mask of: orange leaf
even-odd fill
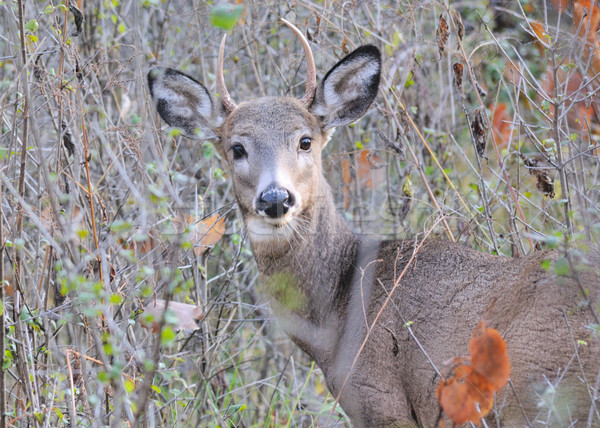
[[[359,184],[367,188],[374,188],[379,183],[384,182],[383,170],[379,168],[380,159],[375,152],[368,150],[361,150],[356,159],[357,167],[356,174]]]
[[[469,347],[471,355],[471,360],[474,372],[480,375],[496,389],[500,389],[506,385],[510,372],[510,364],[507,352],[506,344],[499,332],[492,328],[487,328],[482,321],[481,326],[481,335],[473,337],[470,341]]]
[[[511,133],[510,118],[507,112],[507,108],[505,103],[498,103],[495,107],[491,104],[489,108],[492,112],[492,131],[494,136],[494,140],[497,146],[501,147],[505,147],[508,143]]]
[[[194,253],[198,256],[203,254],[212,246],[219,242],[224,234],[226,225],[225,222],[225,217],[223,217],[218,214],[215,214],[198,222],[192,236],[192,239],[194,243]]]
[[[597,33],[600,22],[600,11],[595,3],[593,10],[590,9],[592,5],[591,0],[575,0],[573,4],[573,30],[578,31],[577,35],[581,38],[586,38],[586,41],[593,46],[597,38]]]
[[[537,48],[540,53],[540,55],[545,56],[545,49],[549,44],[549,39],[545,30],[544,26],[540,22],[534,21],[530,21],[529,23],[534,33],[536,39],[535,43]]]
[[[351,177],[352,179],[351,171],[350,162],[348,158],[343,158],[342,161],[342,178],[344,183],[348,185],[351,183]]]
[[[493,328],[487,329],[483,321],[478,328],[480,335],[475,335],[471,340],[469,346],[471,354],[471,365],[466,364],[464,358],[458,358],[452,359],[456,365],[452,371],[452,376],[442,381],[437,391],[438,402],[448,417],[456,424],[463,424],[469,421],[480,425],[482,418],[489,413],[493,406],[494,392],[506,384],[510,373],[510,366],[506,350],[506,345],[499,332]]]

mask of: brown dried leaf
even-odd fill
[[[62,121],[61,126],[63,134],[63,144],[69,156],[74,156],[75,146],[72,140],[72,135],[65,122],[66,121]]]
[[[546,163],[542,156],[529,157],[522,154],[519,154],[525,165],[529,170],[530,174],[535,176],[537,180],[536,186],[539,191],[550,198],[554,198],[555,192],[554,180],[550,175],[550,168],[544,166]]]
[[[166,309],[174,314],[176,320],[174,329],[178,330],[198,330],[199,328],[196,322],[204,317],[201,306],[199,306],[173,301],[170,300]],[[165,311],[166,301],[162,299],[155,299],[143,308],[143,312],[140,318],[143,324],[146,328],[150,328],[154,331],[158,330],[159,323]],[[153,317],[151,325],[145,324],[145,320],[149,314]]]
[[[481,110],[476,110],[474,118],[471,124],[471,128],[474,140],[477,153],[480,157],[485,157],[486,141],[486,127]]]
[[[344,54],[348,54],[350,51],[349,47],[348,46],[348,42],[347,38],[344,38],[341,45],[341,48]]]
[[[69,2],[69,9],[73,15],[76,27],[76,31],[72,33],[72,36],[77,36],[83,32],[83,28],[84,16],[80,9],[72,2]]]
[[[453,16],[454,22],[457,28],[457,33],[458,39],[462,42],[464,35],[464,27],[460,13],[455,10],[453,12]]]
[[[463,89],[463,64],[461,63],[454,63],[453,65],[454,77],[454,81],[458,91],[461,97],[464,96]]]
[[[443,16],[444,15],[440,15],[440,20],[439,25],[436,32],[436,39],[439,52],[441,57],[443,53],[449,36],[449,28],[447,23]]]

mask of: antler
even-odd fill
[[[313,55],[308,42],[300,30],[288,21],[282,18],[283,23],[290,28],[299,39],[303,48],[307,62],[307,66],[306,89],[305,94],[300,101],[306,108],[310,107],[314,98],[316,90],[316,69]],[[220,94],[223,105],[228,113],[232,112],[236,108],[236,104],[232,99],[226,87],[223,74],[224,52],[226,37],[226,33],[222,39],[219,51],[217,69],[217,90]]]
[[[217,73],[216,77],[217,81],[217,90],[220,94],[223,105],[228,113],[232,112],[236,108],[236,104],[232,99],[226,87],[223,74],[224,55],[224,51],[226,39],[226,34],[224,34],[221,42],[218,56]]]
[[[283,23],[290,28],[299,39],[303,47],[307,63],[306,91],[301,101],[306,108],[310,107],[314,98],[316,90],[316,69],[313,55],[308,42],[301,31],[287,20],[282,18]]]

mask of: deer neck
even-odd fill
[[[345,221],[336,211],[329,185],[321,178],[319,193],[314,200],[318,202],[303,212],[303,225],[288,239],[275,242],[252,242],[253,250],[262,279],[262,285],[279,318],[294,319],[294,323],[308,323],[306,327],[323,326],[330,327],[332,320],[339,319],[339,313],[347,305],[348,291],[351,282],[358,251],[359,239],[350,229]],[[294,334],[288,331],[294,339]]]

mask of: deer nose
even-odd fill
[[[272,218],[278,218],[284,216],[294,204],[294,197],[285,189],[276,185],[272,185],[262,192],[256,205],[257,212],[263,212],[268,216]]]

